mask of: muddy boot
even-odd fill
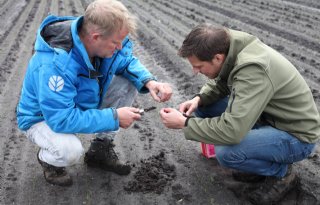
[[[248,193],[250,193],[259,188],[260,187],[260,183],[249,183],[241,182],[233,180],[224,180],[224,182],[223,183],[226,188],[233,192],[236,197],[243,200],[246,200]]]
[[[273,177],[268,177],[266,184],[248,195],[248,199],[254,204],[264,205],[275,204],[285,197],[285,195],[290,191],[297,185],[299,180],[297,175],[292,170],[291,166],[289,166],[287,173],[284,177],[280,179]]]
[[[120,163],[120,162],[113,148],[114,144],[108,139],[95,139],[91,144],[89,149],[86,153],[84,158],[85,164],[86,162],[88,166],[93,167],[97,167],[107,171],[110,171],[120,175],[127,175],[130,173],[131,169],[130,165]]]
[[[37,156],[38,160],[43,169],[44,177],[47,182],[51,184],[62,186],[71,186],[73,182],[71,177],[66,171],[64,167],[56,167],[45,162],[40,160],[38,154]]]
[[[255,183],[264,181],[266,178],[266,176],[258,175],[250,173],[238,171],[232,171],[232,176],[234,180],[242,182]]]

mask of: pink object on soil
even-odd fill
[[[210,158],[212,158],[216,156],[214,146],[215,145],[211,144],[201,143],[201,147],[202,153],[205,157]]]

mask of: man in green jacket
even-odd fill
[[[160,112],[161,119],[167,128],[182,129],[187,139],[211,144],[215,144],[215,148],[217,159],[222,166],[234,169],[233,175],[235,179],[242,181],[253,181],[264,179],[273,182],[262,190],[258,189],[248,195],[250,201],[263,204],[279,201],[296,184],[298,179],[296,175],[291,169],[291,164],[304,159],[308,157],[314,149],[320,133],[320,117],[310,89],[303,78],[296,69],[289,61],[276,51],[263,43],[256,37],[246,33],[224,28],[217,28],[208,24],[201,24],[193,29],[186,37],[179,51],[180,56],[187,59],[192,66],[194,73],[200,73],[208,77],[208,81],[194,98],[181,104],[178,110],[171,108],[163,108]],[[190,117],[194,111],[196,117]]]

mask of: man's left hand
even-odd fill
[[[172,93],[172,89],[170,85],[167,83],[163,83],[157,82],[153,80],[152,80],[148,82],[144,85],[148,88],[151,95],[154,100],[158,102],[163,102],[168,101],[171,97]]]
[[[184,127],[185,122],[187,118],[188,117],[183,116],[183,114],[177,110],[172,108],[164,108],[162,109],[161,109],[159,114],[160,114],[161,119],[163,123],[167,128],[176,129],[180,129]]]

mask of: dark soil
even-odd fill
[[[164,152],[161,152],[157,155],[149,158],[145,160],[142,160],[137,172],[134,175],[134,179],[128,182],[127,186],[124,187],[124,190],[131,192],[139,192],[148,193],[152,192],[160,194],[164,191],[165,186],[168,186],[171,182],[171,181],[175,179],[176,175],[175,170],[175,165],[169,165],[166,161]]]

